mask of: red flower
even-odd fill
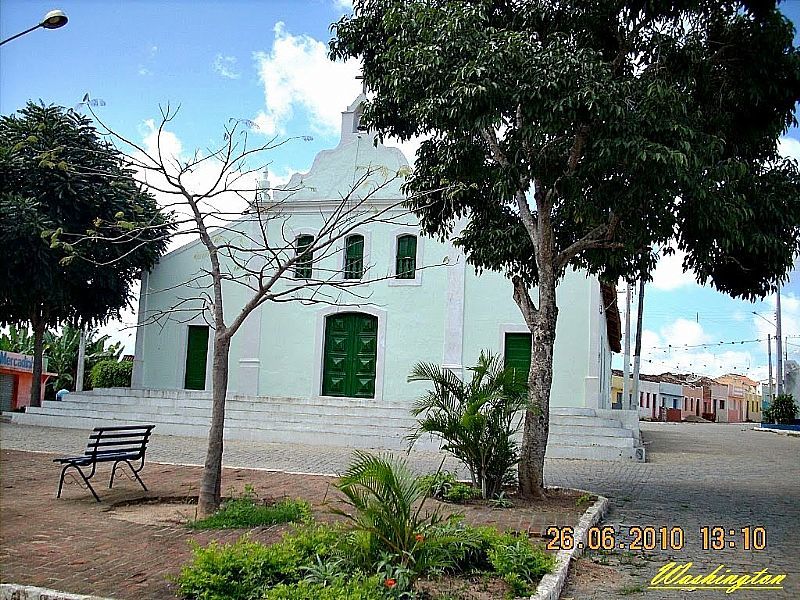
[[[416,541],[420,543],[424,541],[425,538],[423,534],[417,534],[415,537]]]
[[[397,585],[397,583],[395,579],[390,578],[386,580],[384,584],[386,587],[391,589]]]

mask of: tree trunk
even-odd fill
[[[198,501],[198,518],[204,518],[211,515],[218,510],[221,500],[221,485],[225,407],[229,369],[230,338],[226,333],[216,329],[214,339],[214,348],[212,372],[212,412],[207,451]]]
[[[532,334],[531,355],[531,365],[528,380],[530,408],[526,411],[518,471],[520,495],[524,498],[539,499],[544,498],[544,461],[549,432],[549,405],[553,371],[553,353],[558,309],[556,303],[554,277],[540,277],[539,288],[539,306],[537,311],[523,311]]]
[[[43,370],[43,340],[46,327],[45,322],[38,310],[32,319],[32,326],[34,334],[34,355],[32,379],[32,383],[30,393],[30,406],[35,407],[41,406],[41,378]]]

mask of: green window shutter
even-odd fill
[[[359,313],[344,313],[330,316],[326,319],[325,340],[323,363],[323,372],[322,395],[374,398],[377,355],[377,340],[378,318],[373,316]]]
[[[345,247],[344,279],[359,279],[363,276],[364,268],[363,254],[364,252],[364,237],[360,235],[352,235],[346,238]]]
[[[397,238],[396,274],[396,278],[401,279],[415,279],[416,262],[417,237],[413,235],[404,235]]]
[[[314,237],[310,235],[301,235],[296,238],[295,245],[295,250],[298,257],[304,255],[295,262],[295,278],[300,279],[308,279],[312,277],[313,267],[313,251],[307,251],[314,241]]]
[[[522,377],[522,380],[526,382],[529,374],[531,362],[531,333],[505,333],[504,366],[516,369],[517,377]]]
[[[185,389],[196,390],[201,390],[205,389],[206,367],[208,348],[209,332],[209,326],[188,326],[188,332],[186,358],[185,381]]]

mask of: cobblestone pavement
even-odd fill
[[[736,573],[751,573],[767,567],[771,573],[787,573],[783,591],[736,591],[735,598],[800,598],[800,438],[753,431],[751,425],[643,423],[642,427],[650,462],[643,464],[548,459],[546,466],[547,484],[583,488],[612,498],[612,507],[605,523],[616,527],[618,542],[631,543],[627,535],[631,526],[682,527],[685,534],[685,547],[681,550],[631,552],[623,549],[608,553],[590,553],[575,564],[562,598],[591,599],[642,597],[647,598],[721,598],[725,592],[647,590],[647,583],[667,561],[693,562],[692,572],[709,572],[720,564]],[[232,441],[226,443],[225,466],[282,470],[290,472],[331,474],[343,471],[353,451],[345,448]],[[0,427],[1,448],[72,454],[85,444],[85,431],[22,426],[3,423]],[[716,551],[701,549],[700,527],[718,525],[727,529],[761,525],[767,530],[767,549],[744,551],[740,538],[727,538],[738,543],[737,547]],[[206,440],[155,435],[148,456],[154,461],[202,465]],[[415,451],[408,459],[419,472],[437,469],[442,455]],[[445,469],[455,466],[448,460]]]

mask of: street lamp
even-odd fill
[[[46,14],[40,23],[30,28],[0,42],[0,46],[39,28],[50,29],[56,29],[62,27],[68,23],[68,17],[62,10],[52,10]]]

